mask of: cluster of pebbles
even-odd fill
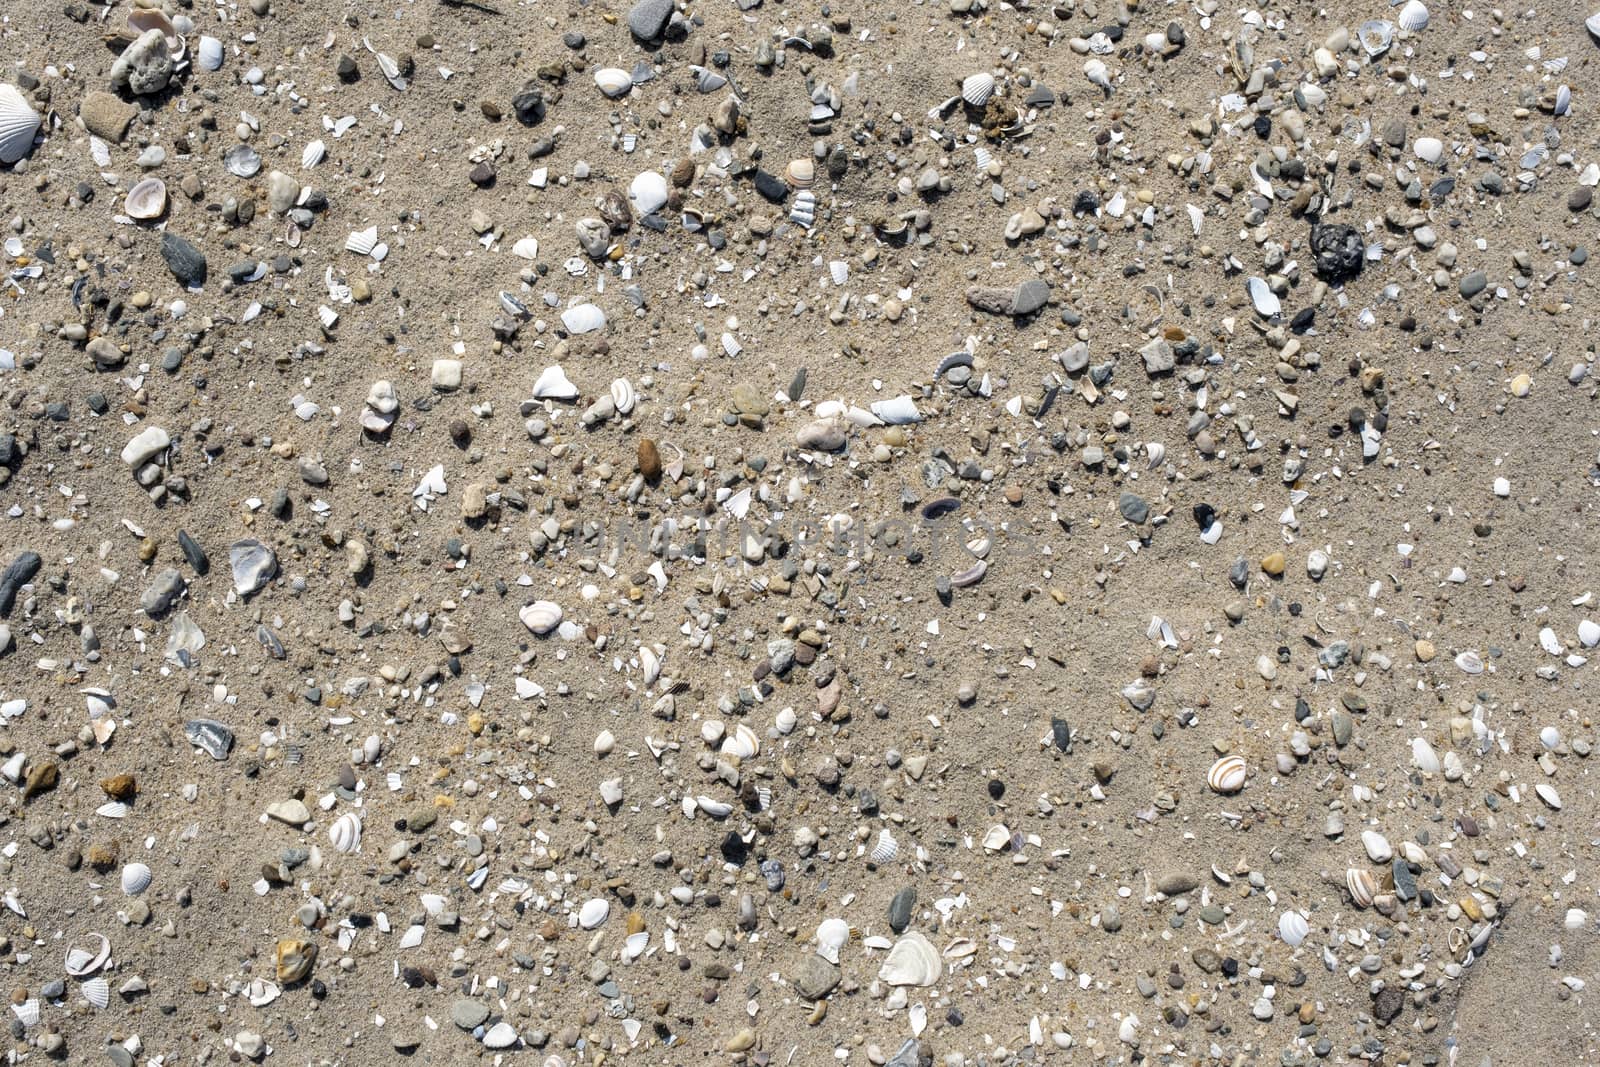
[[[1490,1064],[1599,1062],[1595,757],[1597,300],[1587,260],[1598,229],[1600,15],[1374,0],[1248,8],[1126,0],[782,7],[759,0],[558,7],[506,0],[425,0],[360,12],[311,3],[17,5],[0,16],[0,399],[0,961],[10,985],[10,1054],[112,1064],[428,1062],[862,1064]]]

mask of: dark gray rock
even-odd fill
[[[915,888],[909,886],[900,890],[891,900],[888,911],[889,926],[896,933],[902,933],[909,927],[917,897]]]
[[[1010,314],[1014,316],[1024,316],[1032,313],[1042,307],[1048,302],[1050,291],[1048,284],[1041,279],[1036,278],[1021,283],[1016,289],[1011,303]]]
[[[207,271],[206,258],[193,244],[169,231],[163,234],[160,252],[163,260],[176,279],[187,287],[199,287],[205,282]]]
[[[627,21],[631,33],[641,41],[653,41],[661,36],[671,18],[674,8],[673,0],[640,0],[629,9]]]
[[[186,587],[186,582],[177,570],[168,568],[159,573],[151,584],[142,594],[140,602],[141,609],[150,617],[155,618],[165,614],[182,594]]]
[[[1149,518],[1149,504],[1141,497],[1131,492],[1123,492],[1120,497],[1118,507],[1121,514],[1125,520],[1136,525],[1142,524]]]
[[[42,565],[42,560],[38,554],[27,549],[16,556],[0,575],[0,618],[8,617],[14,605],[16,595],[20,587],[31,581]]]

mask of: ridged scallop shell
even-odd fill
[[[224,60],[224,50],[222,42],[216,38],[208,36],[200,36],[197,46],[197,57],[199,68],[208,71],[214,71],[220,69]]]
[[[140,220],[152,220],[158,218],[165,212],[167,204],[167,191],[164,182],[157,178],[146,178],[136,183],[126,194],[124,209],[129,217]]]
[[[886,827],[880,830],[877,840],[870,852],[870,857],[873,862],[879,864],[886,864],[893,861],[898,854],[899,846],[897,841]]]
[[[1280,916],[1278,927],[1280,937],[1290,946],[1297,947],[1304,942],[1309,933],[1309,925],[1306,919],[1298,911],[1284,911]]]
[[[631,88],[633,83],[631,75],[628,71],[618,68],[602,68],[595,73],[594,78],[596,84],[602,93],[609,98],[616,98],[628,92]]]
[[[12,1009],[16,1017],[24,1028],[30,1028],[38,1024],[41,1016],[40,1003],[37,998],[30,998],[19,1004],[13,1004]]]
[[[369,255],[378,244],[378,232],[376,226],[360,231],[354,231],[349,234],[345,243],[346,250],[359,255]]]
[[[962,81],[961,96],[970,106],[983,108],[993,94],[995,87],[995,80],[992,75],[986,72],[980,72],[968,76]]]
[[[34,136],[41,122],[40,116],[33,110],[16,86],[0,83],[0,164],[12,164],[23,158],[31,150]]]
[[[104,978],[96,977],[81,984],[80,989],[85,999],[97,1009],[103,1009],[108,1006],[110,998],[110,991],[108,983]]]
[[[326,157],[326,146],[324,141],[318,139],[310,142],[303,148],[301,163],[303,169],[309,169],[316,166]]]
[[[563,324],[570,333],[582,334],[602,329],[606,323],[606,316],[598,306],[591,303],[580,303],[564,310],[561,315]]]
[[[64,966],[67,974],[72,977],[86,977],[96,972],[108,962],[111,952],[110,942],[105,936],[97,933],[90,933],[87,937],[98,940],[98,945],[91,949],[75,945],[70,946],[66,954]]]
[[[1377,891],[1376,879],[1368,870],[1361,868],[1349,868],[1345,873],[1346,888],[1357,907],[1363,908],[1371,906]]]
[[[533,633],[540,636],[546,635],[556,628],[562,620],[563,614],[561,607],[552,601],[540,600],[526,606],[519,610],[519,617],[525,626]]]
[[[346,812],[338,817],[329,827],[328,836],[336,851],[346,854],[356,853],[359,849],[361,840],[362,824],[359,815],[354,812]]]
[[[818,926],[815,936],[817,943],[817,954],[834,963],[838,962],[840,949],[849,941],[850,929],[847,923],[840,919],[831,918],[825,920]]]
[[[943,972],[939,954],[933,945],[921,933],[911,932],[902,937],[890,951],[879,971],[878,978],[888,985],[926,987],[936,983]]]
[[[784,171],[784,181],[794,189],[808,189],[814,184],[815,176],[815,162],[809,158],[796,158],[786,165]]]
[[[1246,765],[1243,759],[1236,755],[1228,755],[1217,760],[1208,771],[1207,778],[1208,784],[1213,791],[1223,794],[1236,793],[1244,787],[1246,775]]]
[[[146,865],[140,862],[134,862],[124,866],[121,873],[121,884],[124,894],[131,896],[136,896],[144,892],[152,882],[153,875],[151,869]]]
[[[1396,16],[1396,22],[1401,29],[1410,32],[1417,32],[1425,28],[1429,22],[1429,10],[1421,0],[1407,0]]]

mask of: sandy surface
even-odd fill
[[[1258,13],[1210,5],[686,7],[662,42],[642,46],[620,4],[366,7],[274,2],[269,7],[171,7],[191,61],[215,37],[221,69],[183,68],[155,95],[112,87],[128,6],[8,5],[0,13],[1,75],[43,119],[39,141],[0,175],[8,276],[0,304],[0,567],[18,560],[13,603],[0,596],[3,946],[15,1051],[78,1063],[310,1062],[700,1063],[1513,1064],[1599,1062],[1594,757],[1596,486],[1594,216],[1600,52],[1571,5],[1516,11],[1443,4],[1379,56],[1336,39],[1399,8],[1293,2]],[[1318,278],[1314,223],[1355,227],[1364,269]],[[79,114],[91,92],[139,104],[125,137],[90,137]],[[205,256],[205,283],[186,289],[161,254],[168,234]],[[161,178],[170,203],[148,222],[123,215],[132,184]],[[229,555],[271,552],[261,588],[241,594]],[[233,734],[218,760],[191,742],[202,719]],[[794,181],[810,163],[815,223],[797,224]],[[983,109],[950,99],[983,71],[996,83]],[[653,75],[607,100],[597,69]],[[555,364],[579,395],[529,399]],[[253,177],[229,173],[241,137],[262,160]],[[617,223],[588,256],[580,219]],[[124,446],[156,426],[167,439],[124,462]],[[571,334],[581,302],[603,311],[602,328]],[[544,103],[519,122],[513,100],[533,83]],[[376,51],[396,58],[407,88],[386,82]],[[345,247],[373,227],[378,255]]]

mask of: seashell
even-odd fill
[[[1309,933],[1309,925],[1305,917],[1296,911],[1286,911],[1279,916],[1278,928],[1280,937],[1288,944],[1293,947],[1301,945]]]
[[[308,143],[303,150],[301,160],[302,169],[309,169],[318,165],[326,156],[326,146],[324,141],[318,139]]]
[[[648,931],[641,931],[628,935],[624,940],[624,957],[631,960],[643,954],[649,943],[650,935]]]
[[[694,805],[701,811],[713,818],[720,819],[728,817],[733,811],[733,804],[702,794],[694,798]]]
[[[579,394],[577,387],[568,379],[560,365],[551,365],[543,370],[533,386],[533,398],[540,399],[571,400],[577,398]]]
[[[654,171],[645,171],[635,176],[630,185],[628,195],[635,213],[641,217],[653,214],[667,203],[669,196],[667,179],[661,173]]]
[[[227,170],[237,177],[246,178],[254,177],[261,170],[262,160],[258,153],[249,144],[237,144],[224,155],[224,163]]]
[[[1432,746],[1426,739],[1419,737],[1411,741],[1412,761],[1415,766],[1425,774],[1436,774],[1440,769],[1440,758]]]
[[[359,851],[362,828],[361,820],[358,814],[352,811],[340,815],[329,827],[328,836],[336,851],[347,855]]]
[[[808,229],[814,225],[816,201],[814,195],[807,191],[801,191],[796,197],[790,211],[789,219],[793,222]]]
[[[34,136],[40,125],[41,119],[16,87],[9,84],[0,84],[0,164],[10,165],[17,162],[32,150]]]
[[[160,30],[165,39],[170,57],[175,63],[183,58],[187,51],[185,41],[169,18],[158,8],[135,8],[129,12],[127,19],[128,28],[137,37],[151,30]]]
[[[581,906],[578,917],[580,926],[585,929],[593,929],[605,922],[609,914],[610,908],[609,902],[601,898],[590,898]]]
[[[286,985],[291,985],[304,979],[310,974],[318,954],[318,948],[316,944],[296,939],[284,939],[277,942],[275,950],[275,968],[277,980]]]
[[[349,234],[345,243],[345,249],[359,255],[369,255],[376,247],[378,243],[378,228],[374,226],[361,231],[354,231]]]
[[[609,389],[612,402],[619,414],[628,415],[635,407],[637,400],[636,392],[630,381],[625,378],[618,378],[613,380]]]
[[[976,108],[984,107],[994,92],[996,83],[994,77],[986,72],[979,72],[971,75],[964,79],[961,86],[961,97],[970,105]]]
[[[207,752],[214,760],[221,761],[227,758],[234,740],[233,732],[224,724],[213,719],[198,718],[185,722],[184,729],[185,736],[193,744]]]
[[[594,74],[594,79],[601,92],[608,98],[615,98],[621,96],[630,91],[633,85],[632,75],[627,71],[619,68],[602,68]]]
[[[255,539],[242,539],[231,544],[229,554],[231,570],[236,592],[242,598],[261,589],[277,572],[277,562],[275,552]]]
[[[849,925],[837,917],[824,920],[818,927],[815,936],[817,943],[817,954],[833,963],[838,964],[840,949],[849,941],[850,933]]]
[[[1553,114],[1558,117],[1567,115],[1571,108],[1571,91],[1569,85],[1563,84],[1558,86],[1555,97],[1553,108]]]
[[[990,827],[982,839],[982,845],[987,851],[998,852],[1003,850],[1009,845],[1011,838],[1010,830],[1001,823]]]
[[[254,978],[246,986],[246,995],[252,1006],[263,1007],[275,1001],[281,994],[281,989],[273,982],[260,978]]]
[[[1371,906],[1377,891],[1376,879],[1368,870],[1360,868],[1349,868],[1345,873],[1345,883],[1352,900],[1357,907],[1364,908]]]
[[[1547,783],[1542,782],[1535,785],[1535,792],[1542,801],[1553,810],[1561,811],[1562,801],[1555,787]]]
[[[1396,21],[1400,29],[1409,32],[1417,32],[1423,30],[1429,24],[1429,10],[1421,0],[1407,0],[1396,16]]]
[[[943,971],[938,950],[921,934],[914,931],[903,936],[890,951],[879,971],[878,979],[891,986],[908,986],[927,987],[937,982]]]
[[[97,1009],[104,1009],[109,1005],[110,991],[107,981],[102,977],[95,977],[81,984],[80,989],[85,999]]]
[[[797,158],[790,161],[785,167],[783,175],[785,182],[795,189],[810,189],[815,181],[815,162],[809,158]]]
[[[151,869],[146,864],[135,862],[124,866],[121,873],[121,884],[124,894],[131,896],[136,896],[144,892],[150,886],[153,876]]]
[[[871,412],[885,423],[891,425],[903,425],[922,421],[923,417],[916,407],[911,396],[903,395],[888,400],[873,402],[871,406]]]
[[[877,841],[870,852],[870,859],[875,863],[882,865],[893,861],[897,855],[899,850],[898,843],[887,827],[880,829]]]
[[[721,754],[734,756],[742,760],[754,758],[760,751],[759,735],[748,725],[740,722],[723,740],[720,750]]]
[[[405,78],[401,76],[398,63],[391,57],[375,49],[365,36],[362,40],[363,46],[375,57],[385,78],[396,90],[403,91],[407,88],[408,84]]]
[[[1385,20],[1369,20],[1361,24],[1356,33],[1362,48],[1371,58],[1376,58],[1388,50],[1392,42],[1394,25]]]
[[[1388,863],[1393,857],[1393,848],[1387,838],[1379,832],[1371,830],[1361,832],[1361,840],[1364,848],[1371,861],[1375,863]]]
[[[110,960],[111,948],[109,940],[103,935],[91,932],[87,937],[98,940],[98,945],[91,949],[75,946],[69,947],[65,959],[65,970],[70,977],[86,977],[101,969]]]
[[[551,601],[540,600],[519,609],[519,617],[525,626],[536,635],[543,636],[554,630],[562,622],[563,612],[559,605]]]
[[[953,959],[960,959],[969,958],[977,954],[978,948],[977,944],[969,938],[963,937],[957,937],[947,945],[942,954],[944,958]]]
[[[21,1003],[12,1005],[12,1009],[16,1017],[24,1028],[31,1028],[39,1022],[41,1015],[40,1004],[37,998],[29,998]]]
[[[1109,90],[1111,86],[1111,79],[1109,69],[1104,61],[1093,57],[1086,61],[1083,68],[1085,77],[1093,84],[1103,89]]]
[[[564,327],[572,334],[582,334],[602,329],[606,324],[606,316],[598,306],[591,303],[582,303],[570,307],[563,311],[561,316]]]
[[[1416,139],[1413,145],[1414,154],[1423,161],[1432,164],[1438,163],[1444,153],[1444,146],[1441,140],[1431,137],[1422,137]]]
[[[1250,277],[1247,283],[1247,290],[1256,311],[1262,318],[1271,319],[1281,313],[1281,302],[1265,280],[1259,277]]]
[[[138,182],[130,189],[125,198],[125,212],[129,217],[140,220],[152,220],[158,218],[165,212],[167,205],[167,192],[164,182],[157,178],[147,178]]]
[[[199,39],[196,52],[198,64],[201,69],[208,71],[214,71],[220,69],[224,60],[224,51],[222,42],[216,38],[202,35]]]
[[[1600,43],[1600,12],[1596,12],[1585,20],[1585,25],[1589,33],[1596,43]]]
[[[1221,794],[1231,794],[1240,791],[1244,787],[1246,776],[1246,765],[1243,759],[1235,754],[1218,758],[1207,773],[1207,782],[1212,790]]]
[[[1146,442],[1145,447],[1148,469],[1154,470],[1162,466],[1165,458],[1166,450],[1165,445],[1160,442]]]

